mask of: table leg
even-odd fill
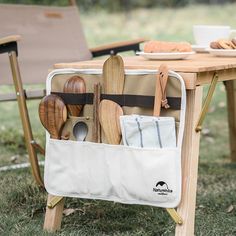
[[[235,80],[231,80],[229,81],[225,81],[227,96],[227,100],[228,118],[229,130],[230,148],[230,154],[231,160],[232,162],[236,162],[236,120],[236,82]]]
[[[187,90],[187,105],[186,116],[185,131],[183,143],[182,154],[182,197],[181,202],[177,210],[183,220],[183,225],[177,225],[175,233],[176,236],[194,236],[195,207],[196,203],[197,180],[198,170],[199,144],[200,142],[200,132],[195,132],[195,127],[201,111],[202,103],[202,95],[203,87],[198,87],[194,90]]]
[[[50,209],[48,206],[46,207],[46,211],[44,223],[44,230],[48,231],[49,232],[53,232],[58,230],[61,228],[61,224],[63,212],[64,206],[64,197],[54,208]],[[54,196],[50,194],[48,194],[47,204],[52,200]]]

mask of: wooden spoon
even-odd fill
[[[123,115],[123,111],[121,107],[116,103],[109,100],[102,100],[99,107],[99,120],[106,137],[109,144],[120,144],[121,136],[120,122],[119,119],[120,115]],[[103,66],[103,86],[105,94],[122,94],[124,85],[125,78],[124,71],[124,65],[122,57],[115,55],[111,55],[105,62]]]
[[[39,109],[38,109],[40,120],[43,125],[47,130],[50,134],[51,138],[56,139],[60,139],[60,137],[61,131],[67,118],[67,111],[66,106],[61,98],[56,95],[52,94],[51,95],[45,96],[41,101],[39,105]]]
[[[83,78],[82,78],[78,76],[72,76],[72,77],[68,79],[66,83],[64,85],[63,92],[66,93],[85,93],[86,91],[86,86]],[[83,105],[67,105],[68,110],[71,115],[74,116],[79,116],[80,113],[83,108]]]
[[[123,58],[117,55],[112,55],[106,60],[103,66],[103,82],[104,92],[108,94],[122,94],[123,92],[124,83],[125,79],[124,72],[124,64],[122,59]]]
[[[165,93],[168,77],[168,68],[165,64],[161,64],[159,68],[159,72],[157,76],[156,82],[155,97],[154,104],[154,108],[153,115],[156,116],[160,116],[161,107],[163,106],[166,108],[168,108],[167,99],[166,101],[162,99],[166,99],[165,96],[166,95]],[[162,103],[165,102],[166,102],[166,104]]]
[[[105,99],[100,102],[99,109],[99,120],[102,128],[105,134],[107,140],[109,144],[114,144],[116,145],[120,144],[121,138],[121,132],[119,116],[123,115],[123,111],[121,107],[116,103],[110,100],[105,100]]]

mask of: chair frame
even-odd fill
[[[29,161],[31,166],[32,174],[38,186],[44,187],[44,184],[41,175],[38,162],[37,151],[44,155],[45,153],[44,149],[35,141],[33,135],[30,121],[27,106],[26,101],[30,99],[40,99],[46,95],[46,91],[25,91],[23,87],[20,71],[18,60],[18,52],[17,43],[22,38],[18,35],[13,35],[0,39],[0,54],[8,53],[13,80],[13,84],[15,89],[15,94],[0,94],[0,102],[7,101],[17,101],[18,103],[19,111],[24,134],[27,151],[29,155]],[[105,55],[110,54],[116,54],[116,53],[130,50],[135,51],[139,51],[139,44],[145,41],[145,39],[136,39],[138,40],[126,41],[127,42],[114,43],[90,49],[93,57]],[[73,5],[75,5],[75,1],[71,0],[69,2]]]

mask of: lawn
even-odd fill
[[[205,236],[210,235],[224,236],[236,235],[236,164],[231,164],[229,158],[227,115],[225,91],[223,84],[219,84],[206,119],[201,138],[201,144],[196,213],[195,234]],[[191,29],[193,24],[205,23],[214,24],[225,24],[236,28],[236,16],[235,12],[236,4],[218,6],[193,6],[177,9],[143,9],[135,10],[125,14],[121,13],[92,12],[81,12],[81,18],[90,47],[110,42],[140,37],[153,38],[167,40],[186,40],[193,43],[192,33]],[[164,210],[152,207],[126,205],[102,201],[97,201],[74,199],[66,199],[66,209],[74,209],[73,213],[63,218],[62,229],[57,235],[147,235],[173,235],[175,225]],[[45,206],[46,194],[34,184],[28,169],[0,172],[0,235],[47,235],[42,229]],[[0,166],[15,163],[20,163],[26,161],[27,157],[16,104],[10,102],[0,105]],[[35,137],[42,145],[44,142],[44,131],[39,121],[37,113],[38,101],[32,101],[28,104]],[[0,91],[8,92],[12,88],[2,87]]]

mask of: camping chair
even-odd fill
[[[40,91],[36,90],[32,91],[25,91],[22,84],[44,84],[48,70],[54,64],[58,62],[66,62],[86,60],[92,59],[93,57],[130,50],[135,51],[139,50],[139,44],[145,39],[139,39],[131,41],[110,44],[91,49],[88,48],[81,26],[78,9],[74,0],[69,0],[70,6],[62,7],[19,5],[0,4],[0,19],[6,23],[0,25],[0,63],[1,67],[0,74],[0,85],[8,85],[13,83],[8,77],[12,71],[13,82],[15,89],[15,94],[0,94],[0,101],[13,101],[17,100],[28,153],[33,176],[39,186],[44,186],[40,172],[36,150],[44,154],[44,149],[34,140],[28,113],[26,102],[29,99],[37,99],[42,98],[45,94],[45,90]],[[21,37],[14,34],[20,34],[23,39],[19,46],[20,57],[18,62],[18,42]],[[8,64],[7,53],[10,61],[10,68]],[[8,35],[12,36],[4,37]],[[19,66],[21,70],[20,74]]]

